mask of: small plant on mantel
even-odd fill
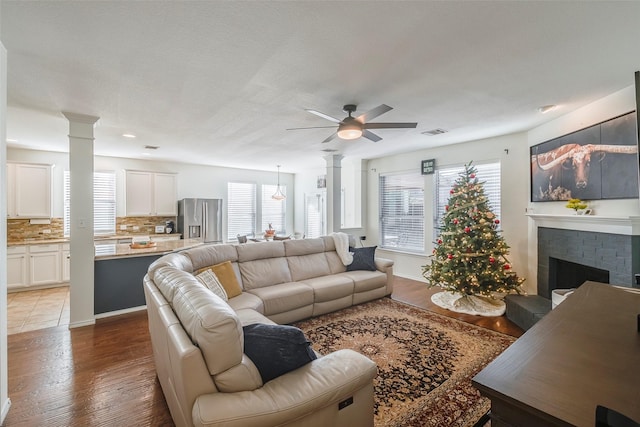
[[[580,210],[586,209],[588,206],[586,203],[581,200],[577,198],[573,198],[569,200],[565,206],[570,209],[572,209],[577,212]]]

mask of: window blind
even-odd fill
[[[322,236],[324,233],[323,215],[324,203],[324,199],[322,194],[313,194],[305,196],[305,236],[308,238],[314,238]]]
[[[227,230],[228,234],[227,241],[236,241],[238,235],[255,235],[256,219],[256,183],[251,183],[229,182],[228,187],[227,218]]]
[[[102,172],[94,172],[93,176],[94,210],[94,235],[115,234],[116,222],[116,179],[114,171],[104,171]],[[70,171],[64,171],[63,175],[64,199],[63,228],[65,237],[70,235]]]
[[[459,175],[465,171],[464,166],[448,168],[437,169],[435,174],[436,186],[434,193],[434,238],[440,234],[440,229],[445,212],[445,206],[447,205],[450,195],[450,191]],[[477,176],[480,182],[484,182],[484,190],[489,202],[490,208],[497,217],[501,219],[501,202],[500,193],[501,189],[500,162],[493,163],[474,165],[477,171]]]
[[[380,239],[381,247],[413,252],[424,252],[424,177],[417,172],[408,173],[381,175],[379,179],[380,183]]]
[[[277,185],[268,185],[266,184],[262,186],[261,231],[268,229],[270,223],[275,230],[277,234],[286,234],[286,200],[275,200],[271,197],[277,190]],[[286,186],[281,184],[281,191],[286,197]]]

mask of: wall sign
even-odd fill
[[[435,159],[429,159],[427,160],[423,160],[422,163],[422,167],[421,171],[422,175],[434,174],[435,170]]]

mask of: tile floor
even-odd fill
[[[19,292],[8,293],[7,298],[8,334],[12,334],[51,327],[69,324],[69,286]]]

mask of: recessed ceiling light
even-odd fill
[[[438,128],[427,131],[421,132],[422,134],[430,136],[433,136],[442,134],[447,133],[447,130],[441,129],[442,128]]]
[[[557,105],[551,104],[549,105],[542,106],[537,109],[540,113],[544,114],[557,108]]]
[[[124,137],[127,138],[136,138],[136,135],[129,133],[125,133],[121,135]]]
[[[16,143],[19,141],[16,139],[7,138],[6,141],[8,143]]]

